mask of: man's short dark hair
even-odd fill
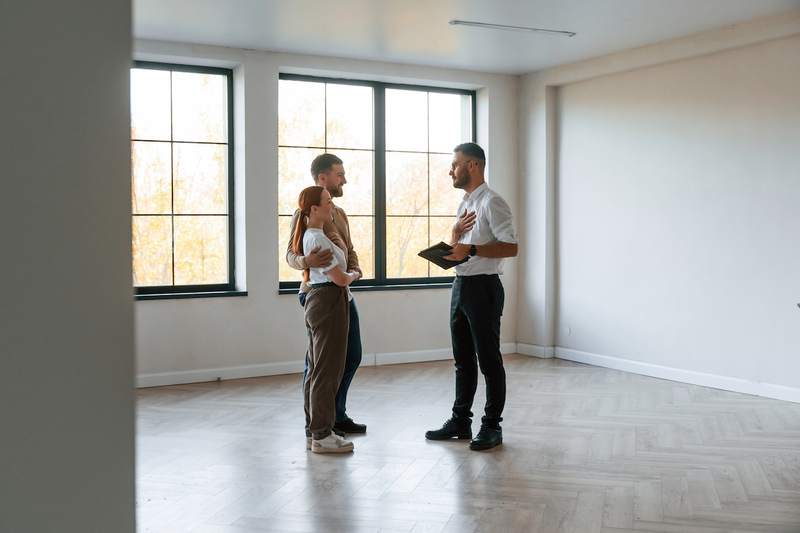
[[[314,159],[311,164],[311,174],[316,183],[319,174],[330,171],[335,164],[343,164],[343,161],[338,157],[329,153],[323,153]]]
[[[483,149],[476,143],[469,142],[467,143],[460,144],[454,148],[453,152],[460,152],[466,156],[482,161],[486,161],[485,153]]]

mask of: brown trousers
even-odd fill
[[[317,440],[327,437],[331,433],[335,420],[335,399],[344,370],[346,357],[349,322],[349,305],[347,289],[334,285],[327,285],[322,287],[312,288],[308,294],[304,308],[306,325],[309,332],[308,370],[304,386],[304,405],[306,421],[306,430]]]

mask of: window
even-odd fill
[[[133,283],[138,295],[234,291],[235,287],[234,261],[232,83],[232,71],[227,69],[137,62],[131,70],[132,233],[133,263]]]
[[[298,286],[301,274],[285,264],[285,252],[290,236],[290,226],[300,190],[313,184],[309,166],[314,157],[325,152],[334,153],[343,160],[347,179],[343,197],[334,200],[348,214],[354,246],[365,277],[355,285],[384,287],[445,283],[452,280],[452,271],[445,271],[417,256],[417,252],[442,240],[447,241],[463,192],[453,188],[449,172],[455,146],[474,139],[474,91],[331,79],[282,74],[280,78],[279,97],[279,275],[281,289],[292,289]]]

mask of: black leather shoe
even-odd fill
[[[429,440],[447,440],[452,438],[456,438],[460,440],[465,439],[469,439],[472,437],[471,424],[471,419],[459,419],[455,417],[452,417],[446,421],[440,429],[427,431],[424,437]]]
[[[478,434],[470,443],[470,449],[478,451],[490,449],[503,443],[502,434],[502,429],[499,427],[495,428],[486,426],[482,426]]]
[[[334,431],[338,430],[348,434],[362,434],[367,432],[367,426],[363,424],[359,424],[355,422],[352,419],[348,418],[345,420],[340,422],[336,422],[334,426]]]

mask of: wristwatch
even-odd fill
[[[469,252],[469,256],[471,256],[472,257],[477,255],[477,249],[476,245],[472,244],[470,247]]]

